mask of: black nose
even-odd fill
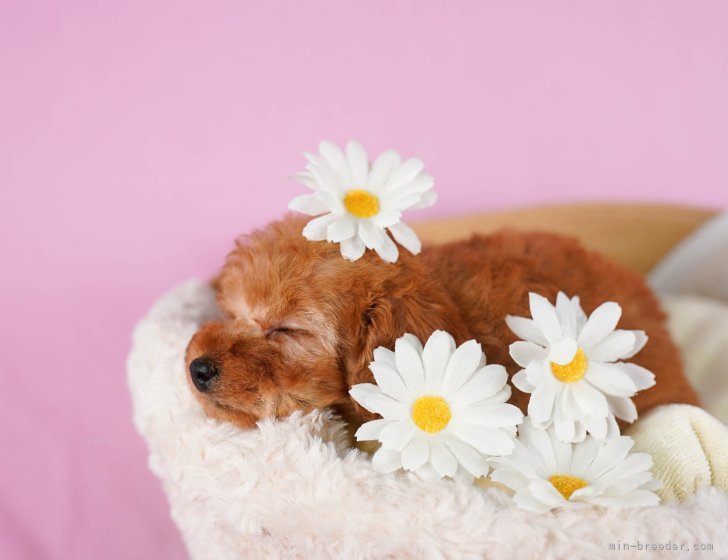
[[[193,360],[190,364],[189,369],[192,381],[196,388],[202,392],[206,392],[210,387],[213,381],[219,374],[219,370],[215,364],[210,358],[204,356]]]

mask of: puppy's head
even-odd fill
[[[285,416],[296,410],[304,411],[349,402],[348,391],[352,384],[372,381],[368,366],[376,346],[393,347],[396,338],[409,331],[424,340],[436,329],[446,330],[462,341],[467,339],[467,332],[448,295],[428,274],[425,261],[402,250],[397,264],[386,263],[370,250],[356,262],[344,261],[337,244],[308,241],[300,234],[307,219],[290,217],[239,240],[215,283],[219,305],[227,316],[226,320],[206,324],[190,341],[186,357],[190,383],[208,415],[248,428],[261,418]]]

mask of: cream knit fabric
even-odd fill
[[[636,441],[633,450],[649,453],[653,459],[653,475],[664,484],[658,493],[665,500],[676,499],[681,501],[692,495],[700,488],[707,486],[716,486],[728,492],[728,426],[700,408],[689,405],[674,404],[657,407],[639,419],[637,423],[625,432]]]

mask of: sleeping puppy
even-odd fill
[[[624,310],[618,328],[646,330],[650,342],[631,360],[655,373],[657,386],[633,398],[639,413],[663,403],[696,403],[696,397],[684,375],[678,351],[669,337],[657,300],[640,277],[582,247],[574,240],[550,234],[506,231],[423,249],[418,257],[401,250],[397,264],[387,264],[371,251],[355,262],[343,260],[337,244],[307,241],[300,233],[309,218],[290,216],[240,239],[214,283],[218,303],[227,318],[204,325],[190,341],[185,358],[191,384],[207,415],[252,429],[257,420],[334,405],[350,420],[364,421],[374,416],[350,400],[348,392],[353,384],[374,381],[368,366],[378,345],[393,348],[396,338],[410,332],[424,342],[437,329],[449,332],[459,344],[473,338],[481,343],[489,363],[503,363],[511,375],[520,369],[510,357],[507,347],[517,339],[505,324],[506,315],[530,316],[528,292],[537,292],[553,302],[558,291],[579,296],[587,314],[607,300],[618,302]],[[530,395],[514,390],[510,401],[525,413]]]

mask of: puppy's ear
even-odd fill
[[[354,321],[358,323],[352,330],[354,338],[350,340],[348,355],[345,362],[348,387],[360,383],[376,383],[368,366],[373,359],[373,351],[380,346],[393,350],[397,339],[407,333],[411,333],[420,339],[423,345],[435,330],[443,330],[451,334],[459,344],[472,337],[449,294],[440,286],[430,279],[422,279],[406,282],[401,277],[396,281],[389,283],[371,297]],[[365,418],[373,420],[377,415],[367,411],[354,401],[354,407]]]

